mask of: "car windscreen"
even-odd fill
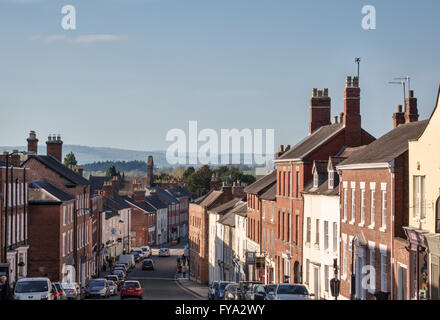
[[[75,289],[75,285],[72,283],[62,283],[62,287],[66,289]]]
[[[58,283],[53,284],[55,285],[58,291],[63,291],[63,290],[62,286]]]
[[[308,295],[308,291],[307,290],[304,286],[294,285],[281,285],[278,287],[277,294],[293,294],[304,295]]]
[[[139,284],[136,282],[126,282],[124,285],[124,287],[139,287]]]
[[[89,282],[89,286],[92,287],[104,287],[105,285],[105,281],[103,280],[92,280]]]
[[[272,292],[274,292],[276,288],[276,285],[267,285],[266,287],[266,291],[267,293]]]
[[[219,286],[219,285],[216,281],[213,285],[213,288],[217,290]]]
[[[226,286],[226,288],[224,288],[230,292],[234,292],[236,290],[237,286],[236,284],[234,284],[230,285]]]
[[[44,292],[48,292],[48,282],[46,281],[21,281],[17,283],[15,290],[15,292],[20,293]]]

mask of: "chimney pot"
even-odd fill
[[[324,88],[323,92],[323,96],[326,97],[328,97],[328,88]]]
[[[317,94],[317,88],[313,88],[312,91],[312,97],[317,97],[318,92]]]
[[[278,149],[279,152],[284,152],[284,145],[280,145]]]
[[[318,90],[318,97],[322,97],[323,93],[322,90]]]
[[[398,105],[397,107],[397,111],[398,113],[402,113],[403,108],[402,105]]]
[[[343,123],[344,114],[342,111],[339,115],[339,122],[342,123]]]
[[[337,124],[338,122],[338,116],[334,116],[333,120],[333,124]]]
[[[353,86],[354,87],[359,87],[359,78],[358,77],[354,77],[353,80],[353,84],[352,82]]]
[[[409,90],[409,97],[412,98],[414,97],[414,90]]]
[[[351,87],[352,85],[352,80],[351,76],[347,76],[346,79],[346,87]]]

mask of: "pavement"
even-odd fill
[[[158,248],[152,248],[152,256],[149,258],[153,259],[155,270],[142,270],[141,263],[137,263],[135,269],[128,273],[127,280],[139,280],[143,289],[143,300],[207,300],[207,289],[201,288],[204,287],[191,281],[184,279],[178,279],[176,272],[177,266],[177,257],[183,255],[183,249],[186,243],[185,241],[182,241],[178,244],[169,245],[170,251],[170,257],[158,257]],[[120,299],[119,294],[108,298],[110,300],[116,300]],[[100,278],[109,273],[110,272],[100,272]],[[163,247],[168,247],[164,245]]]

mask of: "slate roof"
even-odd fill
[[[134,201],[133,198],[132,198],[128,196],[124,196],[125,201],[126,201],[132,204],[133,205],[138,207],[147,212],[151,213],[156,212],[156,210],[153,206],[148,203],[144,201],[139,203]]]
[[[110,181],[110,177],[102,176],[90,176],[89,179],[91,186],[91,194],[96,194],[97,192],[95,191],[99,190],[103,190],[103,186],[106,181]]]
[[[177,204],[179,201],[175,198],[169,193],[162,189],[162,188],[156,186],[154,187],[150,187],[149,189],[150,191],[154,191],[161,200],[162,201],[169,205],[172,204]]]
[[[148,204],[157,210],[161,209],[165,209],[168,208],[168,205],[160,200],[158,196],[154,194],[150,194],[152,195],[147,195],[145,198],[146,203]]]
[[[73,185],[89,185],[90,183],[89,181],[64,165],[55,158],[51,156],[35,155],[31,155],[22,165],[22,166],[31,159],[35,159],[37,160],[66,179],[70,181]]]
[[[362,149],[355,152],[352,155],[342,162],[337,167],[354,164],[361,164],[382,163],[389,162],[402,154],[408,150],[408,140],[417,139],[423,132],[429,121],[427,120],[400,125]]]
[[[212,190],[206,194],[203,198],[198,198],[201,199],[197,202],[196,203],[203,207],[209,208],[223,193],[222,191]]]
[[[339,193],[339,184],[335,184],[333,189],[329,189],[328,186],[328,179],[327,179],[316,188],[314,188],[313,183],[311,183],[306,187],[302,193],[305,194],[325,195],[330,196],[337,196]]]
[[[165,191],[171,194],[171,196],[172,196],[177,199],[183,197],[193,198],[192,197],[192,195],[185,187],[181,186],[175,186],[177,187],[170,188]]]
[[[244,192],[257,195],[261,195],[263,193],[275,183],[276,185],[276,172],[275,170],[261,178],[245,188]]]
[[[117,211],[122,210],[127,208],[125,207],[129,205],[127,204],[126,204],[123,206],[118,202],[108,197],[104,197],[104,205],[112,209]]]
[[[105,219],[107,220],[111,218],[119,215],[118,212],[104,204],[103,207],[103,209],[105,213]]]
[[[72,195],[67,193],[61,189],[52,184],[48,181],[45,179],[40,179],[38,180],[34,180],[29,183],[29,187],[35,189],[43,189],[61,202],[67,202],[73,200],[75,200],[75,196]],[[32,202],[38,202],[38,200],[32,200]],[[48,201],[43,201],[46,202]]]
[[[320,160],[315,160],[314,163],[314,167],[316,170],[318,174],[325,174],[327,173],[328,161]]]
[[[218,220],[218,222],[224,225],[230,226],[231,227],[235,227],[235,213],[231,211],[230,211],[227,213],[222,217]]]
[[[288,151],[283,154],[278,160],[289,159],[301,159],[305,157],[313,150],[317,147],[326,143],[327,139],[344,129],[343,123],[336,123],[320,127],[316,130],[310,135],[305,138]]]
[[[130,208],[130,205],[126,203],[126,202],[123,196],[120,196],[117,191],[113,190],[113,201],[117,202],[120,206],[121,208],[126,209]]]
[[[235,207],[230,211],[233,213],[239,215],[243,217],[246,217],[247,215],[247,203],[243,201],[242,201],[238,203],[237,203]]]
[[[275,182],[270,188],[261,195],[261,199],[265,200],[274,201],[276,200],[276,188],[277,186]]]
[[[236,198],[227,202],[215,207],[214,208],[210,210],[210,212],[218,214],[224,214],[228,211],[235,207],[235,205],[242,199],[238,198]]]

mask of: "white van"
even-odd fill
[[[135,266],[135,262],[134,255],[132,254],[122,254],[124,255],[120,255],[119,258],[118,262],[120,263],[129,264],[127,265],[131,268],[134,268]]]
[[[144,253],[144,257],[147,258],[149,258],[151,255],[151,250],[149,246],[142,246],[141,249]]]
[[[14,292],[14,296],[15,300],[53,300],[54,298],[51,281],[46,277],[40,277],[38,278],[23,278],[18,280],[16,284]]]

